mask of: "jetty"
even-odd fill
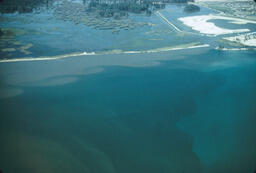
[[[182,32],[179,28],[172,23],[158,11],[155,13],[161,18],[170,26],[176,31],[178,32]]]

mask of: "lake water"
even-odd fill
[[[0,148],[0,170],[4,173],[64,173],[68,172],[81,173],[214,173],[253,173],[256,169],[256,51],[220,51],[214,49],[218,42],[218,38],[195,35],[181,35],[173,30],[156,15],[149,17],[138,15],[130,16],[137,20],[155,23],[155,27],[140,27],[134,30],[120,31],[119,35],[114,35],[108,30],[96,30],[92,28],[61,21],[55,23],[44,21],[44,17],[36,16],[30,20],[38,21],[20,25],[18,16],[11,16],[15,21],[0,22],[2,27],[23,29],[34,33],[21,34],[15,37],[16,41],[34,44],[30,50],[32,54],[23,54],[19,51],[7,53],[1,52],[5,59],[62,55],[68,53],[85,51],[90,52],[101,52],[91,56],[85,55],[47,61],[25,61],[5,63],[0,63],[0,133],[1,137]],[[146,50],[189,44],[193,42],[211,45],[203,48],[135,53],[121,53],[125,51]],[[185,14],[180,11],[177,17],[170,14],[168,19],[173,20],[176,25],[187,31],[192,31],[174,19]],[[166,6],[162,13],[168,18],[168,9],[182,10],[182,6]],[[160,30],[165,31],[155,35],[156,40],[149,41],[153,35],[148,36],[147,32],[155,33]],[[41,32],[34,27],[37,23],[39,28],[44,27]],[[204,8],[199,14],[208,12]],[[53,32],[46,30],[56,27]],[[117,49],[122,50],[117,53],[112,53]],[[101,53],[109,49],[111,53]],[[42,19],[42,23],[35,18]]]

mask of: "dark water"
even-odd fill
[[[206,15],[214,12],[202,7],[200,12],[189,14],[184,13],[184,5],[168,5],[160,11],[168,20],[180,28],[182,32],[177,32],[153,12],[150,17],[143,14],[129,14],[130,24],[143,22],[151,24],[131,29],[123,29],[117,34],[109,30],[102,30],[87,26],[57,19],[51,13],[52,9],[41,12],[1,15],[0,27],[4,32],[0,42],[0,173],[139,173],[253,173],[256,169],[256,51],[219,51],[214,49],[220,42],[222,36],[216,37],[202,36],[176,19],[189,15]],[[44,56],[50,57],[84,51],[97,53],[93,56],[83,55],[53,60],[23,59],[29,57],[36,58]],[[253,25],[235,25],[222,20],[211,20],[221,27],[234,29],[247,27],[254,31]],[[209,44],[209,47],[191,48],[191,46]],[[16,62],[5,62],[4,59],[17,59],[22,61]],[[170,50],[177,45],[181,50]],[[135,53],[127,53],[127,51],[139,51]]]
[[[68,64],[86,64],[86,57],[55,61],[50,63],[37,62],[19,63],[1,65],[2,73],[7,76],[2,80],[9,84],[13,75],[21,82],[17,85],[8,84],[10,88],[17,87],[23,90],[23,94],[0,100],[1,108],[0,112],[1,116],[0,127],[1,131],[0,156],[0,168],[7,173],[22,172],[26,173],[35,172],[119,172],[125,173],[136,172],[161,172],[194,173],[203,172],[209,173],[222,172],[253,172],[256,167],[256,138],[255,134],[256,94],[256,64],[254,52],[221,52],[210,50],[199,52],[195,50],[182,52],[169,52],[162,54],[144,55],[150,57],[166,57],[166,61],[161,61],[161,65],[139,67],[123,65],[105,67],[104,72],[87,75],[74,75]],[[48,67],[53,75],[59,69],[53,67],[61,66],[71,75],[54,75],[45,79],[33,81],[34,85],[26,81],[28,75],[18,69],[31,66],[32,74],[34,70],[32,66],[35,66],[37,73],[31,75],[39,78],[42,71]],[[63,84],[58,80],[78,77],[78,80]],[[115,55],[120,58],[132,58],[137,55]],[[174,55],[177,59],[171,59]]]

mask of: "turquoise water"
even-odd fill
[[[256,167],[255,107],[256,67],[255,52],[220,52],[206,48],[203,52],[195,50],[159,54],[151,54],[146,58],[163,57],[167,58],[156,66],[136,62],[141,66],[136,68],[136,63],[130,65],[106,66],[103,72],[85,75],[75,75],[76,71],[70,68],[70,63],[80,72],[78,64],[85,64],[87,60],[83,57],[77,57],[73,59],[60,60],[49,63],[33,62],[1,64],[3,80],[9,84],[10,88],[18,88],[23,90],[23,94],[0,100],[1,110],[1,122],[0,167],[5,172],[130,172],[223,172],[252,172]],[[25,73],[21,74],[20,67],[35,66],[29,70],[31,74],[36,70],[35,78],[39,79],[45,69],[50,69],[51,77],[33,82],[25,82],[32,77]],[[64,68],[70,75],[58,75],[58,66]],[[137,55],[115,55],[120,58],[133,58]],[[104,56],[94,56],[94,59],[109,58]],[[67,80],[70,78],[78,78],[73,81]],[[10,84],[19,81],[18,85]],[[67,83],[60,83],[66,79]],[[176,59],[172,59],[175,55]]]
[[[53,60],[9,62],[0,62],[0,172],[7,173],[121,173],[253,173],[256,169],[256,58],[256,51],[220,51],[214,49],[220,38],[210,37],[193,34],[176,33],[156,15],[149,17],[142,15],[130,15],[131,20],[154,23],[154,27],[143,27],[132,30],[120,31],[119,35],[114,35],[108,30],[95,30],[91,28],[49,18],[50,14],[44,16],[28,14],[21,15],[11,14],[6,21],[0,23],[2,28],[12,28],[21,29],[15,37],[15,41],[19,41],[25,44],[32,43],[33,47],[26,49],[32,53],[27,55],[19,52],[1,52],[1,59],[29,57],[52,56],[83,51],[94,52],[102,52],[92,56],[82,55]],[[183,31],[196,32],[180,23],[176,18],[186,16],[183,12],[184,6],[171,5],[160,11]],[[183,50],[175,50],[148,52],[124,53],[128,50],[149,50],[159,48],[176,46],[183,45]],[[209,47],[190,49],[186,45],[194,42],[201,44],[210,43]],[[214,21],[219,25],[233,29],[236,25],[221,21]],[[207,9],[202,8],[200,12],[191,15],[198,15],[210,13]],[[104,54],[107,49],[113,52]],[[114,54],[116,49],[123,50]],[[172,11],[178,11],[172,16]],[[32,21],[26,21],[29,17]]]

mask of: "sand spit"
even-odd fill
[[[20,58],[8,59],[0,60],[0,63],[16,62],[33,61],[47,61],[74,57],[86,55],[87,56],[98,55],[102,55],[121,54],[132,54],[151,53],[163,52],[179,50],[191,49],[208,47],[211,45],[205,44],[198,45],[197,43],[189,43],[191,44],[180,45],[173,47],[168,47],[153,49],[149,50],[137,51],[128,51],[116,50],[101,52],[96,53],[94,52],[89,53],[85,52],[68,54],[60,55],[56,56],[40,57],[33,58],[33,57],[24,58]]]
[[[231,22],[229,23],[240,24],[244,24],[251,23],[256,24],[256,21],[247,20],[245,19],[241,19],[230,17],[215,15],[213,15],[209,14],[211,15],[207,15],[193,16],[180,18],[178,19],[186,25],[190,27],[194,30],[199,31],[200,33],[212,36],[216,36],[226,34],[240,33],[244,32],[248,32],[251,30],[247,29],[237,29],[231,30],[233,29],[227,29],[216,26],[213,22],[209,22],[209,20],[221,19],[222,20],[228,20]]]
[[[42,61],[53,60],[67,58],[76,56],[91,55],[95,55],[95,53],[94,52],[90,53],[84,52],[80,52],[82,53],[77,53],[67,54],[55,56],[41,57],[32,58],[34,57],[21,58],[17,58],[9,59],[0,60],[0,63],[11,62],[17,62],[32,61]]]
[[[255,51],[256,49],[256,48],[223,48],[217,47],[214,49],[218,50],[227,51]]]

